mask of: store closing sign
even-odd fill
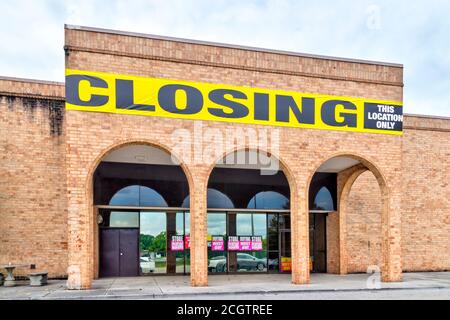
[[[66,69],[66,109],[75,110],[164,117],[211,121],[220,121],[253,124],[318,129],[390,134],[402,135],[403,119],[402,103],[398,102],[305,93],[225,85],[123,75]]]

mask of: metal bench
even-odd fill
[[[42,286],[47,284],[48,276],[48,272],[46,271],[42,272],[38,272],[29,274],[30,284],[30,286]]]

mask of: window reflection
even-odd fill
[[[215,251],[211,249],[212,236],[222,236],[224,241],[226,241],[227,229],[226,223],[227,221],[227,215],[224,213],[209,213],[207,221],[208,239],[208,271],[211,272],[222,273],[227,271],[227,262],[226,251]]]
[[[159,207],[168,207],[167,203],[161,195],[153,189],[143,186],[136,185],[132,185],[124,188],[115,193],[111,199],[108,205],[119,206],[136,206]]]
[[[166,273],[167,261],[167,246],[166,223],[166,212],[140,212],[140,268],[142,274],[156,273]]]
[[[102,210],[100,211],[101,219],[100,227],[121,228],[139,228],[139,212],[116,211]]]
[[[318,192],[315,197],[313,206],[313,210],[334,211],[334,205],[332,196],[330,192],[326,187],[322,187]]]
[[[236,269],[232,271],[245,272],[266,272],[268,267],[267,258],[267,214],[245,213],[236,214],[236,235],[241,236],[260,236],[262,239],[262,250],[235,252],[229,252],[230,260],[230,268]],[[231,226],[229,227],[231,230],[235,228]],[[230,220],[231,224],[232,220]]]
[[[211,213],[209,214],[208,215],[207,224],[208,232],[208,236],[213,235],[226,235],[227,232],[226,227],[226,214],[224,213]]]
[[[222,192],[212,188],[208,188],[207,191],[207,206],[208,208],[219,209],[227,209],[234,208],[234,204],[228,196]],[[184,200],[181,206],[183,208],[188,208],[190,203],[190,196],[187,196]]]
[[[190,236],[190,230],[189,225],[190,227],[190,216],[189,212],[177,212],[176,215],[176,223],[175,221],[176,229],[176,236],[182,236],[184,243],[184,250],[176,251],[175,254],[176,273],[184,274],[190,272],[190,249],[187,240]]]
[[[189,212],[185,212],[185,217],[184,215],[185,223],[185,231],[184,229],[185,235],[185,251],[184,249],[185,257],[185,273],[190,273],[190,251],[189,242],[188,244],[190,237],[190,214]]]
[[[248,203],[247,208],[252,209],[289,209],[290,206],[289,199],[280,193],[272,191],[264,191],[256,194]]]
[[[114,195],[111,199],[109,205],[135,206],[139,206],[139,186],[137,185],[132,185],[134,186],[129,186],[124,188],[120,190],[116,193]]]

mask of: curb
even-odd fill
[[[327,293],[350,292],[372,292],[395,291],[420,290],[435,290],[450,289],[450,286],[432,286],[430,287],[420,287],[398,288],[387,288],[371,289],[363,288],[333,289],[315,289],[307,290],[303,289],[295,290],[278,290],[256,291],[237,291],[215,292],[204,292],[182,293],[173,293],[169,294],[165,293],[157,294],[131,294],[127,295],[113,294],[84,296],[62,297],[52,297],[24,298],[27,300],[92,300],[125,299],[131,300],[138,299],[167,299],[191,296],[220,295],[252,294],[256,295],[273,294],[305,293]]]

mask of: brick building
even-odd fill
[[[403,65],[300,54],[82,27],[65,26],[66,84],[13,78],[0,78],[1,183],[0,188],[0,262],[27,263],[49,271],[49,277],[68,277],[68,288],[89,288],[95,278],[107,276],[126,276],[162,274],[190,274],[192,286],[207,286],[208,277],[217,273],[260,272],[291,272],[294,284],[309,283],[311,271],[341,274],[362,272],[379,267],[384,281],[400,281],[404,271],[450,271],[450,118],[406,114],[372,128],[359,103],[367,109],[372,104],[400,110],[403,97]],[[289,97],[289,92],[307,92],[299,109]],[[326,101],[340,101],[331,120],[327,120]],[[227,108],[194,109],[207,99]],[[317,101],[322,101],[322,113],[306,113],[317,109]],[[145,97],[146,91],[158,96],[158,101]],[[279,165],[271,174],[267,173],[267,165]],[[159,94],[152,86],[161,83]]]

